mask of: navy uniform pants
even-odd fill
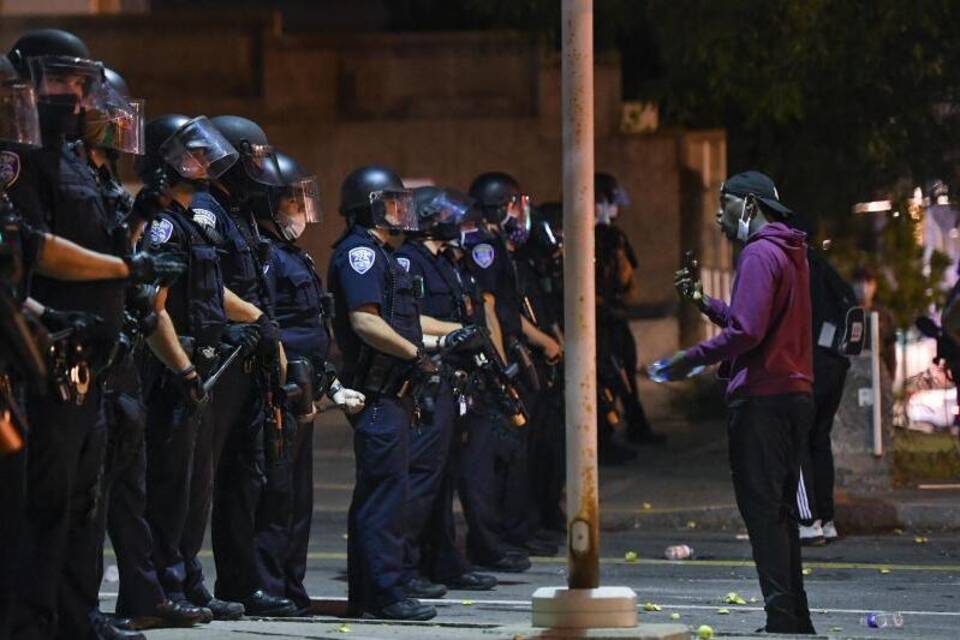
[[[24,522],[26,449],[14,454],[0,457],[0,502],[3,506],[3,517],[0,521],[0,640],[8,640],[10,636],[15,597],[17,590],[16,571],[13,570],[19,556],[20,542]]]
[[[210,437],[213,423],[209,406],[194,412],[183,397],[171,374],[163,373],[145,399],[148,410],[146,434],[147,468],[146,480],[147,498],[145,514],[153,540],[153,560],[161,584],[168,598],[175,600],[195,597],[198,591],[203,589],[203,574],[196,556],[201,548],[211,502],[210,489],[212,478],[204,457],[209,449],[204,444]]]
[[[164,601],[166,597],[153,564],[153,542],[149,525],[145,519],[146,497],[146,455],[145,444],[146,410],[141,397],[138,373],[131,361],[114,372],[104,389],[101,418],[108,435],[101,494],[104,498],[99,511],[98,532],[100,536],[99,549],[101,560],[97,584],[98,589],[103,571],[103,543],[105,534],[109,532],[120,576],[119,593],[116,609],[117,614],[127,618],[153,614],[157,605]]]
[[[540,529],[566,531],[566,520],[561,505],[565,480],[565,426],[563,390],[560,386],[542,392],[534,409],[535,415],[531,421],[532,429],[528,445],[528,469],[530,485],[531,515],[531,533]]]
[[[767,618],[766,631],[780,633],[813,633],[802,575],[801,554],[795,507],[795,500],[800,471],[800,449],[806,444],[812,420],[813,406],[811,395],[800,393],[742,398],[731,403],[728,423],[730,463],[737,505],[746,525],[765,603]]]
[[[413,402],[393,398],[368,396],[366,409],[349,419],[354,429],[354,451],[356,463],[356,480],[348,518],[348,597],[351,614],[377,610],[407,598],[402,586],[405,546],[405,515],[409,492],[409,440]]]
[[[501,504],[503,479],[497,476],[497,457],[506,428],[504,416],[493,408],[493,401],[480,395],[471,409],[461,420],[462,428],[462,457],[458,482],[458,489],[467,525],[466,548],[468,558],[474,563],[484,565],[492,564],[502,559],[505,553],[502,547],[502,519]]]
[[[409,499],[407,505],[407,527],[406,554],[404,582],[416,577],[422,558],[421,550],[428,537],[433,545],[445,543],[444,529],[449,524],[439,503],[445,500],[446,495],[452,496],[450,485],[451,474],[449,468],[451,445],[455,423],[455,401],[451,387],[445,379],[440,385],[434,399],[434,409],[432,415],[423,414],[418,423],[414,425],[410,443]]]
[[[262,491],[266,481],[264,474],[263,432],[265,417],[263,393],[259,373],[248,362],[235,364],[221,378],[214,395],[215,426],[210,460],[215,476],[213,487],[213,511],[211,521],[211,535],[217,574],[215,593],[218,598],[229,600],[243,600],[262,587],[257,566],[256,538],[256,515]]]
[[[285,430],[294,434],[283,460],[267,469],[267,482],[261,497],[256,520],[256,543],[259,577],[264,589],[269,593],[291,599],[301,610],[310,607],[310,599],[303,583],[305,577],[313,507],[313,440],[314,426],[312,421],[299,424],[290,412],[284,412]]]
[[[97,607],[97,589],[89,586],[95,584],[98,564],[96,516],[100,476],[106,435],[98,425],[100,394],[98,385],[91,385],[90,392],[81,406],[48,396],[28,397],[27,410],[31,429],[26,461],[26,514],[18,566],[18,591],[12,637],[17,639],[50,638],[85,638],[90,629],[89,616]]]

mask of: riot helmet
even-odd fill
[[[609,173],[597,172],[595,176],[594,189],[596,223],[608,225],[619,215],[620,208],[628,206],[630,201],[625,190],[621,188],[616,178]]]
[[[237,151],[239,155],[237,163],[220,178],[233,197],[241,201],[270,198],[270,187],[282,187],[283,183],[275,152],[262,128],[255,122],[246,118],[234,115],[221,115],[211,119],[212,123],[222,135]]]
[[[103,87],[104,99],[101,104],[85,110],[83,122],[84,131],[83,136],[84,142],[90,146],[114,151],[139,155],[144,154],[144,102],[140,100],[131,100],[127,83],[116,71],[103,67]]]
[[[394,232],[416,231],[419,227],[412,191],[405,188],[399,176],[389,168],[371,164],[355,170],[347,176],[341,186],[339,210],[351,223],[370,228],[379,228]]]
[[[508,174],[501,172],[487,172],[475,178],[470,187],[469,193],[476,201],[486,221],[497,224],[513,244],[519,246],[528,240],[530,228],[530,198],[521,189],[517,180]]]
[[[101,107],[106,98],[103,91],[104,82],[101,64],[91,59],[86,45],[74,35],[57,29],[39,29],[25,34],[14,44],[8,56],[21,77],[32,82],[37,94],[38,113],[42,130],[50,144],[57,142],[62,138],[73,140],[79,138],[82,132],[82,114],[87,109]]]
[[[482,218],[471,197],[459,191],[432,186],[414,188],[414,199],[419,225],[419,233],[428,238],[447,242],[459,240],[463,226],[476,225]]]
[[[138,176],[146,183],[155,180],[159,171],[171,185],[181,181],[202,182],[218,178],[237,161],[238,153],[205,116],[193,118],[178,114],[169,114],[152,120],[145,128],[145,155],[137,160],[136,169]]]
[[[283,238],[291,242],[299,238],[309,223],[319,223],[322,219],[322,211],[320,206],[318,182],[316,176],[309,174],[303,167],[287,154],[277,151],[276,156],[280,174],[285,186],[273,188],[275,197],[269,199],[270,206],[267,211],[255,211],[260,218],[266,214],[274,222]]]

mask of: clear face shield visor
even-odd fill
[[[32,86],[21,84],[13,83],[11,84],[0,84],[0,142],[16,144],[38,148],[41,144],[41,137],[40,128],[36,105],[36,93]]]
[[[102,107],[87,109],[84,116],[84,141],[93,146],[112,149],[129,154],[140,155],[144,154],[144,100],[127,100],[113,90],[109,85],[105,85],[107,98]]]
[[[446,191],[439,193],[429,204],[436,212],[430,221],[430,229],[426,230],[428,236],[441,240],[449,241],[459,239],[462,228],[466,226],[476,227],[482,219],[482,214],[475,206],[473,200],[468,196],[455,192]]]
[[[278,213],[281,224],[294,226],[302,229],[306,224],[322,222],[323,214],[320,203],[320,193],[317,179],[313,176],[309,176],[295,181],[282,189],[279,199],[278,208]]]
[[[75,101],[75,109],[96,109],[106,102],[104,87],[102,65],[94,60],[64,56],[37,56],[28,59],[28,65],[39,102],[62,102]]]
[[[400,190],[388,191],[384,190],[370,193],[370,206],[374,226],[401,231],[410,232],[419,230],[418,218],[412,190]]]
[[[231,145],[205,116],[199,116],[186,123],[161,145],[160,152],[165,161],[183,178],[192,180],[215,179],[224,174],[237,160],[239,155],[236,149]]]
[[[528,233],[531,228],[531,200],[529,196],[525,194],[518,194],[511,197],[506,204],[506,214],[505,223],[508,218],[513,218],[518,226],[525,229]]]
[[[283,180],[275,152],[272,146],[244,143],[241,147],[240,159],[246,175],[252,180],[262,185],[277,187],[286,186]]]

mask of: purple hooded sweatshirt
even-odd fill
[[[730,305],[710,297],[706,315],[723,330],[720,334],[693,347],[686,352],[686,357],[693,365],[705,365],[723,361],[719,376],[728,380],[726,395],[728,400],[749,396],[763,396],[812,391],[812,317],[807,256],[806,235],[781,223],[768,223],[747,240],[738,260]]]

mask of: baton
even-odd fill
[[[216,384],[222,375],[241,354],[243,347],[238,345],[234,350],[217,370],[204,382],[203,386],[204,394],[209,393]]]

